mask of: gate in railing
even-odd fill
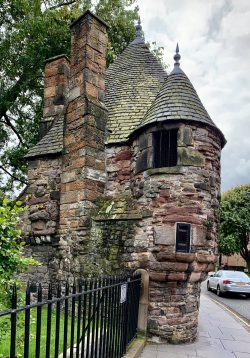
[[[17,304],[18,298],[16,287],[13,287],[12,298],[12,309],[0,313],[0,327],[4,323],[6,328],[2,340],[2,348],[0,342],[0,357],[49,358],[65,357],[88,358],[119,358],[123,356],[129,343],[136,336],[141,280],[140,275],[136,274],[131,276],[111,277],[96,279],[88,279],[75,284],[70,288],[67,283],[64,288],[59,285],[55,287],[49,286],[45,297],[42,287],[38,284],[36,302],[31,301],[30,285],[27,284],[25,304],[21,305]]]

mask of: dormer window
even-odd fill
[[[164,130],[158,131],[153,133],[153,138],[154,156],[153,167],[155,168],[168,167],[172,167],[177,165],[177,135],[178,129],[172,129],[170,130]]]

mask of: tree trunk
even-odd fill
[[[250,259],[246,261],[248,270],[248,273],[250,273]]]

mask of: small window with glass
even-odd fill
[[[190,237],[191,225],[186,223],[177,223],[176,226],[176,252],[182,252],[186,253],[190,252]]]

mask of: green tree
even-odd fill
[[[22,208],[22,203],[18,201],[13,204],[6,198],[3,198],[0,204],[0,287],[2,287],[4,283],[7,283],[13,280],[14,275],[19,273],[25,270],[30,264],[34,264],[37,262],[31,258],[27,258],[22,255],[22,250],[24,244],[21,239],[21,229],[18,229],[19,217],[23,212],[26,208]]]
[[[109,40],[107,58],[108,65],[122,51],[133,38],[135,32],[134,23],[138,16],[138,8],[135,0],[78,0],[0,0],[0,142],[0,180],[2,189],[6,192],[14,187],[23,186],[26,182],[26,164],[24,157],[30,147],[38,141],[38,131],[39,121],[42,115],[43,71],[45,59],[64,53],[69,55],[70,47],[70,39],[69,26],[71,22],[83,13],[86,9],[90,9],[111,25],[108,31]]]
[[[250,236],[250,184],[241,186],[238,186],[224,193],[222,196],[220,211],[221,220],[220,224],[219,243],[219,250],[221,254],[230,255],[238,252],[247,263],[248,270],[250,273],[250,248],[249,244]]]

